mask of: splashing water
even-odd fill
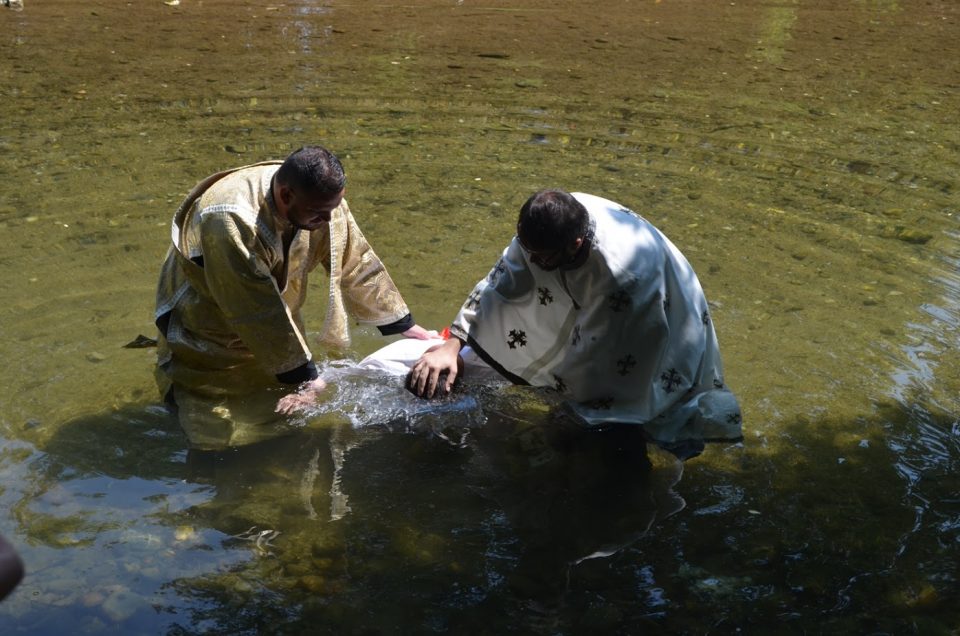
[[[334,361],[324,370],[322,376],[329,386],[328,398],[306,412],[307,420],[322,419],[339,416],[345,418],[356,428],[382,426],[394,431],[432,434],[454,445],[463,447],[469,430],[484,425],[487,419],[477,395],[485,385],[467,384],[457,388],[448,396],[432,400],[425,400],[410,393],[403,385],[403,376],[362,367],[348,361]]]

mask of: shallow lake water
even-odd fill
[[[0,167],[5,179],[0,194],[0,354],[0,532],[18,547],[28,576],[0,608],[3,634],[382,633],[798,633],[955,634],[960,624],[960,324],[960,126],[960,4],[951,1],[695,0],[314,2],[27,0],[22,10],[0,7]],[[139,334],[149,335],[155,282],[174,208],[198,179],[219,169],[283,156],[303,143],[323,143],[342,156],[352,209],[422,325],[441,329],[511,237],[519,204],[537,188],[559,187],[602,195],[635,209],[663,230],[693,262],[712,306],[729,382],[743,403],[745,443],[714,447],[682,466],[651,450],[650,466],[637,457],[609,456],[587,436],[573,445],[560,434],[551,396],[517,388],[479,388],[426,411],[394,386],[345,380],[296,435],[222,454],[196,454],[159,402],[152,378],[153,350],[123,348]],[[321,330],[325,281],[319,276],[306,313],[310,331]],[[374,332],[358,327],[349,357],[357,360],[385,342]]]

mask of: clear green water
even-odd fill
[[[960,415],[958,346],[960,113],[960,6],[952,2],[754,0],[566,2],[244,3],[224,0],[28,2],[22,11],[0,10],[0,239],[0,344],[5,364],[0,390],[0,532],[18,546],[30,573],[0,608],[0,632],[7,633],[623,633],[955,633],[960,625]],[[543,402],[519,390],[482,396],[483,410],[396,418],[388,395],[347,386],[338,397],[347,411],[366,398],[367,427],[330,415],[313,419],[303,435],[213,457],[197,457],[156,402],[151,351],[121,348],[139,333],[150,334],[153,291],[173,209],[192,184],[215,169],[277,157],[306,142],[337,150],[348,169],[350,205],[422,324],[441,328],[511,235],[516,210],[530,192],[549,185],[596,193],[631,206],[663,229],[694,263],[711,301],[729,378],[744,407],[746,440],[742,447],[714,447],[685,466],[682,477],[660,456],[649,473],[600,458],[589,445],[559,446]],[[373,334],[358,331],[353,356],[360,357],[382,344]],[[323,310],[317,301],[307,317],[318,331]],[[577,561],[599,549],[613,555]]]

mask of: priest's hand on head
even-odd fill
[[[448,394],[462,370],[463,364],[459,354],[462,343],[456,338],[450,338],[442,344],[429,348],[412,367],[407,380],[408,387],[414,394],[427,399],[432,398],[438,391],[442,395]]]

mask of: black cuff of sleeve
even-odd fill
[[[416,325],[411,313],[408,313],[402,318],[388,325],[378,326],[379,331],[385,336],[398,334],[404,332]]]
[[[308,362],[292,370],[277,374],[276,377],[279,382],[286,384],[298,384],[314,380],[319,376],[317,368],[313,360]]]

